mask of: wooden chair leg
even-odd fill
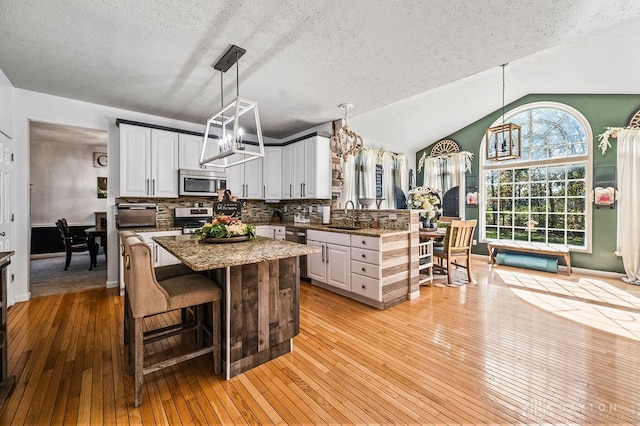
[[[470,256],[467,256],[467,272],[468,282],[470,282],[472,281],[470,267]]]
[[[199,305],[195,307],[196,323],[196,342],[198,347],[203,347],[204,343],[204,328],[203,324],[204,318],[204,305]]]
[[[66,253],[65,266],[64,270],[65,272],[68,268],[70,264],[72,254],[71,250],[67,250]]]
[[[448,284],[451,285],[452,283],[452,263],[450,258],[448,255],[447,260],[447,276]]]
[[[143,331],[143,318],[133,318],[134,340],[134,382],[134,407],[140,407],[142,400],[142,390],[144,378],[143,375],[143,338],[144,340]]]
[[[221,306],[221,301],[212,302],[212,338],[214,361],[214,374],[217,375],[221,374]]]
[[[123,319],[123,325],[124,327],[123,340],[124,346],[128,344],[130,340],[129,338],[130,326],[130,310],[128,293],[125,287],[124,292],[124,296]]]

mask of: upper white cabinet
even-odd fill
[[[265,199],[278,200],[282,198],[282,156],[282,147],[276,147],[270,146],[265,148],[265,155],[263,163],[263,175],[264,197]]]
[[[180,133],[179,136],[179,169],[198,170],[222,170],[222,169],[208,165],[200,165],[200,158],[204,141],[203,136]],[[205,154],[205,158],[213,157],[218,144],[216,140],[210,140],[207,144],[207,151]],[[217,160],[218,163],[222,163],[222,160]]]
[[[263,199],[263,158],[260,158],[226,168],[227,180],[227,188],[231,190],[232,194],[241,198],[256,199]]]
[[[283,169],[282,178],[282,199],[288,199],[304,198],[331,199],[331,156],[329,139],[322,136],[313,136],[283,147],[282,154]]]
[[[120,196],[151,197],[178,198],[178,133],[162,130],[136,126],[120,123]]]

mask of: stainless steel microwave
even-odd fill
[[[226,189],[226,174],[213,171],[193,170],[179,169],[179,195],[190,196],[218,196],[218,189]]]

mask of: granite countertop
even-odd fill
[[[322,248],[315,246],[309,246],[292,242],[275,240],[270,238],[258,237],[246,241],[233,243],[207,243],[194,236],[188,235],[181,235],[177,236],[153,237],[154,241],[195,271],[203,271],[227,267],[280,259],[320,252]]]

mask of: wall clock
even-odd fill
[[[107,167],[108,165],[108,158],[107,153],[103,153],[95,152],[93,153],[94,161],[94,167]]]

